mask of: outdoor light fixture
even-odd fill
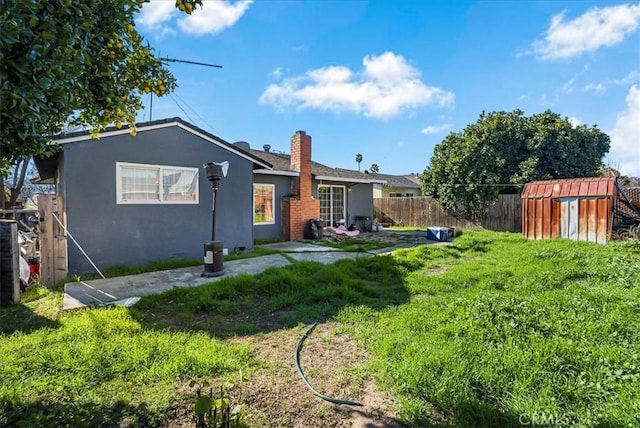
[[[203,277],[213,277],[223,275],[223,246],[221,241],[216,241],[216,210],[217,192],[219,187],[219,183],[222,178],[226,177],[229,166],[228,160],[220,163],[214,162],[209,162],[203,165],[206,170],[208,180],[211,181],[213,193],[212,194],[213,201],[212,212],[212,224],[211,241],[204,242],[204,268]]]

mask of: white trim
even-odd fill
[[[291,171],[281,171],[275,170],[261,169],[257,169],[253,171],[254,175],[257,174],[271,175],[288,176],[295,177],[299,176],[299,172]]]
[[[345,177],[340,177],[324,176],[316,175],[315,178],[317,180],[329,181],[342,182],[348,182],[361,183],[370,184],[379,183],[384,184],[387,182],[383,180],[373,179],[366,180],[368,179],[349,178]]]
[[[241,152],[230,147],[225,144],[222,144],[216,140],[211,138],[206,135],[199,132],[179,122],[175,122],[177,126],[189,132],[218,146],[231,152],[252,162],[260,165],[267,169],[271,169],[261,160],[252,158]]]
[[[342,213],[341,218],[347,222],[346,216],[347,214],[347,199],[348,195],[347,186],[345,185],[321,184],[318,184],[317,193],[317,198],[320,202],[320,209],[322,212],[322,201],[320,195],[320,187],[337,188],[343,188],[343,202]],[[332,208],[333,208],[333,201],[331,197],[330,197],[329,201]],[[327,220],[331,223],[332,219],[322,219]],[[330,196],[332,193],[330,189]]]
[[[55,144],[59,145],[89,140],[93,139],[91,134],[84,134],[78,136],[68,137],[52,140],[50,144]],[[142,132],[151,130],[160,129],[171,126],[177,125],[179,123],[174,121],[175,122],[170,122],[152,125],[137,127],[136,130]],[[99,134],[99,138],[106,137],[116,136],[130,133],[131,128],[122,128],[124,129],[106,131]]]
[[[275,224],[275,219],[276,215],[275,210],[275,184],[265,183],[253,183],[252,189],[252,193],[253,205],[252,203],[253,211],[252,209],[253,215],[253,226],[267,225],[271,225]],[[256,211],[255,202],[255,186],[262,186],[271,187],[272,203],[271,202],[272,208],[272,221],[268,222],[258,222],[260,223],[255,222],[255,209]]]
[[[200,168],[170,165],[165,165],[145,164],[125,162],[116,162],[116,205],[195,205],[199,204],[199,169]],[[122,176],[121,171],[123,167],[162,171],[164,169],[170,169],[190,171],[195,172],[196,187],[195,192],[195,200],[162,200],[158,199],[150,200],[127,200],[122,197]]]
[[[195,130],[189,126],[177,121],[171,121],[173,122],[168,122],[151,125],[144,125],[136,128],[137,132],[142,132],[176,126],[213,144],[265,168],[270,169],[262,160],[250,157],[245,154],[202,133]],[[52,140],[50,144],[59,145],[82,141],[91,140],[92,138],[91,134],[84,134],[79,136],[69,137]],[[128,128],[106,131],[99,134],[99,138],[129,134],[131,129]]]

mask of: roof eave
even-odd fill
[[[264,169],[272,169],[273,165],[257,157],[250,153],[237,149],[231,144],[203,130],[185,122],[179,118],[174,118],[146,124],[135,125],[137,132],[142,132],[176,126],[228,151],[248,160]],[[85,131],[72,134],[67,137],[59,137],[52,139],[51,144],[60,145],[83,141],[92,140],[91,134]],[[129,127],[124,127],[121,129],[110,128],[100,133],[100,137],[109,137],[122,135],[131,133]]]
[[[287,176],[295,177],[299,176],[299,173],[294,171],[272,170],[274,169],[256,169],[253,171],[255,175],[256,174],[272,175]]]
[[[378,183],[383,184],[387,182],[380,180],[363,179],[343,177],[316,175],[315,178],[317,180],[329,181],[344,182],[349,182],[360,183],[371,184]]]

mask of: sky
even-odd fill
[[[271,150],[290,154],[290,137],[299,129],[313,137],[313,159],[330,167],[358,169],[355,154],[363,154],[362,171],[377,163],[381,174],[421,173],[428,165],[435,146],[450,132],[460,132],[469,124],[476,122],[481,112],[522,110],[528,116],[550,110],[578,124],[595,125],[611,137],[611,151],[602,161],[628,175],[640,177],[640,2],[560,0],[522,1],[499,1],[307,0],[207,1],[189,16],[178,12],[173,0],[160,0],[145,4],[135,24],[160,57],[222,65],[218,68],[171,62],[167,65],[180,85],[173,94],[161,98],[146,96],[138,121],[154,120],[178,116],[229,142],[246,141],[256,150],[270,144]]]

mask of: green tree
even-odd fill
[[[512,112],[482,113],[476,123],[468,125],[461,133],[451,133],[434,148],[434,153],[421,178],[422,191],[437,198],[445,209],[457,214],[477,219],[484,213],[489,204],[497,199],[499,193],[517,193],[528,181],[558,178],[588,177],[597,175],[602,164],[602,158],[609,150],[610,138],[595,126],[590,128],[586,125],[574,126],[568,120],[549,110],[527,118],[520,109]]]
[[[379,172],[379,168],[378,164],[375,163],[371,165],[370,170],[371,173],[377,173]]]
[[[35,1],[25,0],[0,0],[0,121],[1,171],[3,178],[15,162],[33,155],[49,155],[58,148],[48,144],[50,136],[60,132],[66,124],[87,126],[96,137],[102,129],[113,122],[117,128],[129,123],[133,136],[136,111],[142,107],[141,95],[152,92],[159,97],[175,89],[176,81],[135,29],[134,17],[146,0],[106,0],[84,1],[60,0]],[[189,15],[201,0],[177,0],[176,7]]]
[[[355,159],[355,160],[358,164],[358,171],[360,171],[360,163],[362,162],[363,158],[362,154],[356,154]]]

